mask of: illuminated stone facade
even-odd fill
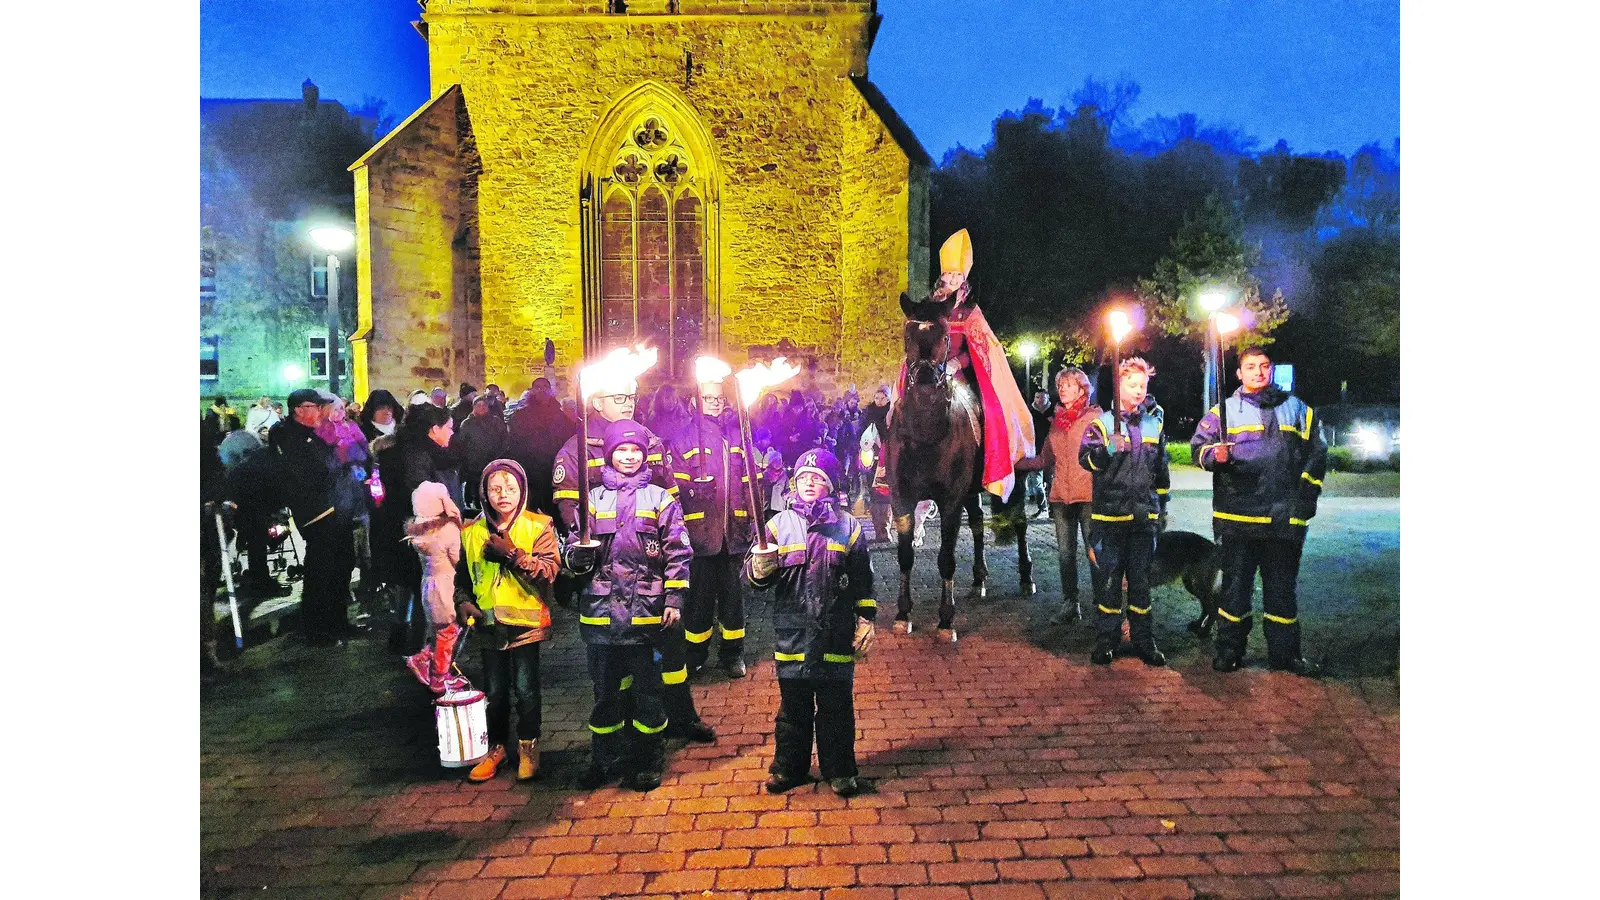
[[[361,320],[354,340],[358,390],[491,381],[515,392],[544,371],[544,341],[553,341],[558,379],[584,354],[639,336],[682,361],[697,352],[719,352],[732,363],[784,353],[812,361],[819,389],[885,380],[900,358],[899,292],[927,290],[927,153],[865,76],[867,54],[879,21],[872,2],[696,2],[692,0],[617,3],[544,0],[429,0],[418,27],[428,40],[433,99],[354,165]]]

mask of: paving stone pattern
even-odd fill
[[[717,673],[695,689],[701,714],[721,735],[714,746],[672,744],[664,786],[645,795],[612,787],[588,794],[573,785],[587,755],[586,715],[592,701],[573,613],[558,610],[556,638],[544,648],[544,774],[533,785],[514,782],[509,764],[491,784],[473,785],[437,764],[429,699],[375,635],[332,650],[312,650],[290,635],[250,649],[202,699],[201,893],[208,897],[558,898],[596,896],[913,900],[917,898],[1397,896],[1399,847],[1398,701],[1392,681],[1306,680],[1258,668],[1218,676],[1192,637],[1174,634],[1192,612],[1170,588],[1157,596],[1169,607],[1158,631],[1179,664],[1154,670],[1129,657],[1104,668],[1088,666],[1086,626],[1047,627],[1056,588],[1047,524],[1034,527],[1041,594],[1017,597],[1014,550],[991,554],[991,598],[963,605],[958,648],[935,644],[933,548],[919,552],[917,633],[896,639],[886,628],[857,674],[858,757],[864,773],[880,779],[880,792],[843,801],[822,787],[772,797],[763,791],[778,697],[771,659],[770,607],[760,594],[751,601],[750,677],[733,682]],[[874,553],[883,603],[894,598],[893,553]]]

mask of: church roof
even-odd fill
[[[461,94],[460,84],[453,84],[436,96],[425,103],[389,132],[358,159],[348,167],[348,171],[354,171],[367,165],[371,159],[382,151],[410,127],[418,119],[447,97]]]
[[[897,143],[913,164],[931,167],[931,158],[910,127],[894,109],[885,96],[867,77],[853,75],[849,78],[869,105],[874,110]]]

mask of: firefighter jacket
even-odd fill
[[[860,523],[828,498],[807,504],[790,495],[789,508],[776,514],[767,524],[768,539],[778,545],[779,567],[765,582],[753,578],[750,556],[746,555],[742,572],[747,583],[758,590],[774,587],[775,660],[778,678],[853,680],[853,639],[858,620],[875,621],[878,607],[873,596],[874,575],[866,541],[862,539]]]
[[[1085,429],[1079,451],[1079,460],[1093,475],[1092,519],[1097,524],[1155,524],[1166,511],[1170,479],[1162,410],[1153,397],[1148,395],[1136,410],[1122,415],[1123,432],[1129,439],[1129,449],[1124,452],[1112,452],[1111,436],[1116,428],[1115,411],[1104,412]]]
[[[1229,462],[1218,465],[1215,460],[1216,447],[1223,439],[1218,407],[1214,407],[1202,418],[1191,441],[1194,459],[1204,469],[1214,473],[1213,520],[1217,537],[1250,534],[1303,541],[1311,518],[1315,517],[1326,468],[1327,446],[1313,409],[1294,396],[1270,384],[1254,394],[1240,388],[1226,400],[1227,441],[1231,443]]]
[[[591,490],[591,535],[601,543],[598,562],[584,587],[580,619],[580,635],[588,644],[619,645],[652,643],[662,630],[664,609],[682,609],[693,554],[679,502],[653,482],[647,468],[632,476],[623,476],[609,465],[599,469],[601,484]]]
[[[578,499],[580,495],[580,483],[577,447],[582,435],[582,429],[567,441],[558,452],[552,472],[553,496],[558,514],[556,518],[559,527],[564,535],[576,531],[578,524]],[[645,469],[650,472],[650,482],[666,490],[675,497],[677,492],[671,472],[665,462],[664,446],[660,438],[651,432],[646,449]],[[606,464],[601,433],[607,423],[597,417],[591,421],[586,460],[591,491],[600,483],[599,472]]]
[[[697,557],[731,554],[742,556],[754,540],[754,524],[749,507],[749,478],[742,445],[726,439],[718,422],[700,413],[695,413],[689,425],[667,443],[667,460],[676,485],[691,543]]]

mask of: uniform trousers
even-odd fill
[[[1270,663],[1286,663],[1301,657],[1301,630],[1297,614],[1296,584],[1303,546],[1298,540],[1266,536],[1229,535],[1220,538],[1219,552],[1223,573],[1222,594],[1215,651],[1218,657],[1243,659],[1252,622],[1252,597],[1256,573],[1260,571],[1263,593],[1263,625]]]
[[[1123,582],[1126,578],[1126,618],[1129,624],[1130,640],[1137,649],[1154,649],[1151,609],[1152,599],[1150,578],[1158,532],[1153,524],[1125,524],[1096,521],[1094,525],[1094,544],[1099,576],[1097,596],[1096,649],[1115,648],[1120,642],[1121,624],[1124,618]]]
[[[791,782],[809,778],[813,732],[822,778],[829,781],[858,775],[854,753],[855,724],[853,704],[853,679],[779,678],[780,704],[775,727],[775,755],[770,773]]]
[[[726,664],[741,656],[745,633],[746,623],[740,568],[742,560],[729,553],[694,557],[691,566],[688,592],[683,609],[684,635],[687,645],[687,661],[691,670],[698,671],[707,661],[715,628],[720,624],[721,640],[720,659]]]
[[[659,773],[664,762],[663,735],[669,721],[663,695],[662,672],[651,646],[644,644],[615,645],[590,643],[587,647],[587,662],[593,685],[595,703],[588,723],[592,738],[593,765],[612,775],[633,771],[651,771]]]

